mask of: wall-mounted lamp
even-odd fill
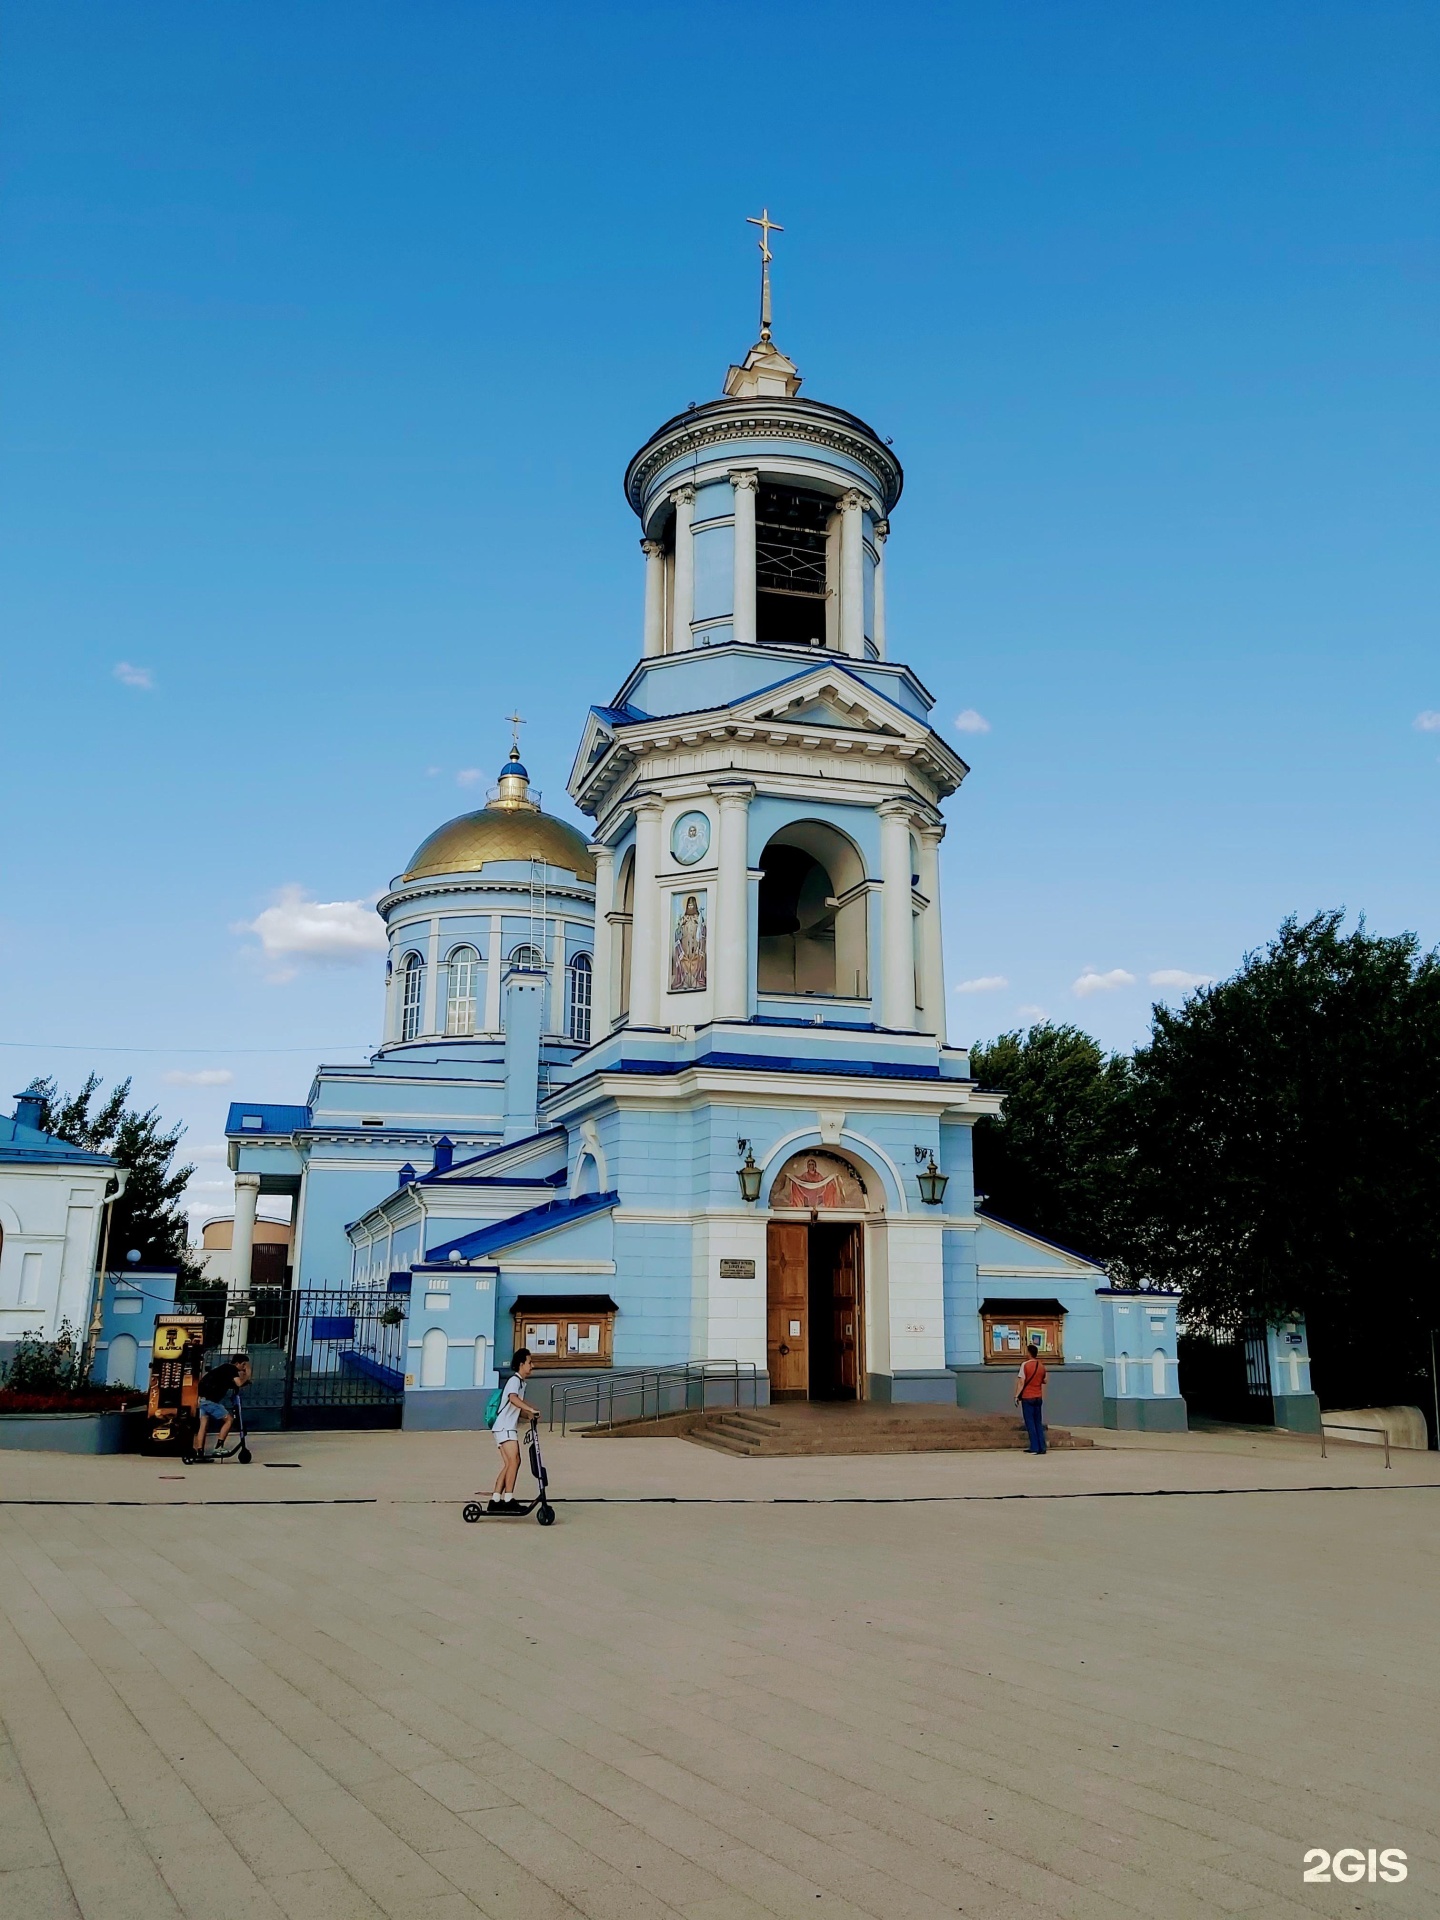
[[[916,1146],[915,1153],[917,1162],[928,1158],[928,1162],[916,1176],[922,1200],[926,1205],[938,1205],[942,1203],[949,1176],[940,1171],[930,1150]]]
[[[737,1140],[737,1152],[745,1152],[745,1161],[737,1170],[737,1176],[743,1200],[747,1203],[755,1203],[759,1197],[762,1179],[762,1170],[754,1161],[751,1141],[743,1138]]]

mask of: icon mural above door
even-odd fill
[[[792,1156],[785,1163],[772,1186],[769,1203],[771,1209],[802,1210],[814,1213],[824,1210],[869,1211],[870,1203],[864,1181],[850,1162],[836,1155],[818,1151],[806,1151]]]

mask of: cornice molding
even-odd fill
[[[903,488],[903,471],[894,455],[857,419],[813,402],[774,400],[766,402],[716,402],[692,415],[684,415],[662,427],[632,460],[625,476],[625,492],[634,512],[640,514],[655,475],[671,462],[738,439],[791,440],[813,445],[855,460],[873,474],[880,484],[882,513],[892,512]]]

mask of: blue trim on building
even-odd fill
[[[611,1191],[555,1202],[523,1212],[426,1251],[424,1260],[416,1265],[430,1265],[448,1259],[453,1251],[464,1259],[474,1259],[619,1205],[619,1192]]]

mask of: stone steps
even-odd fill
[[[1018,1415],[969,1413],[946,1407],[881,1407],[873,1405],[821,1406],[805,1403],[777,1405],[765,1410],[719,1410],[690,1417],[682,1437],[735,1457],[790,1457],[958,1451],[1023,1450],[1027,1444],[1023,1422]],[[1049,1445],[1059,1451],[1087,1447],[1092,1443],[1052,1426],[1046,1430]]]

